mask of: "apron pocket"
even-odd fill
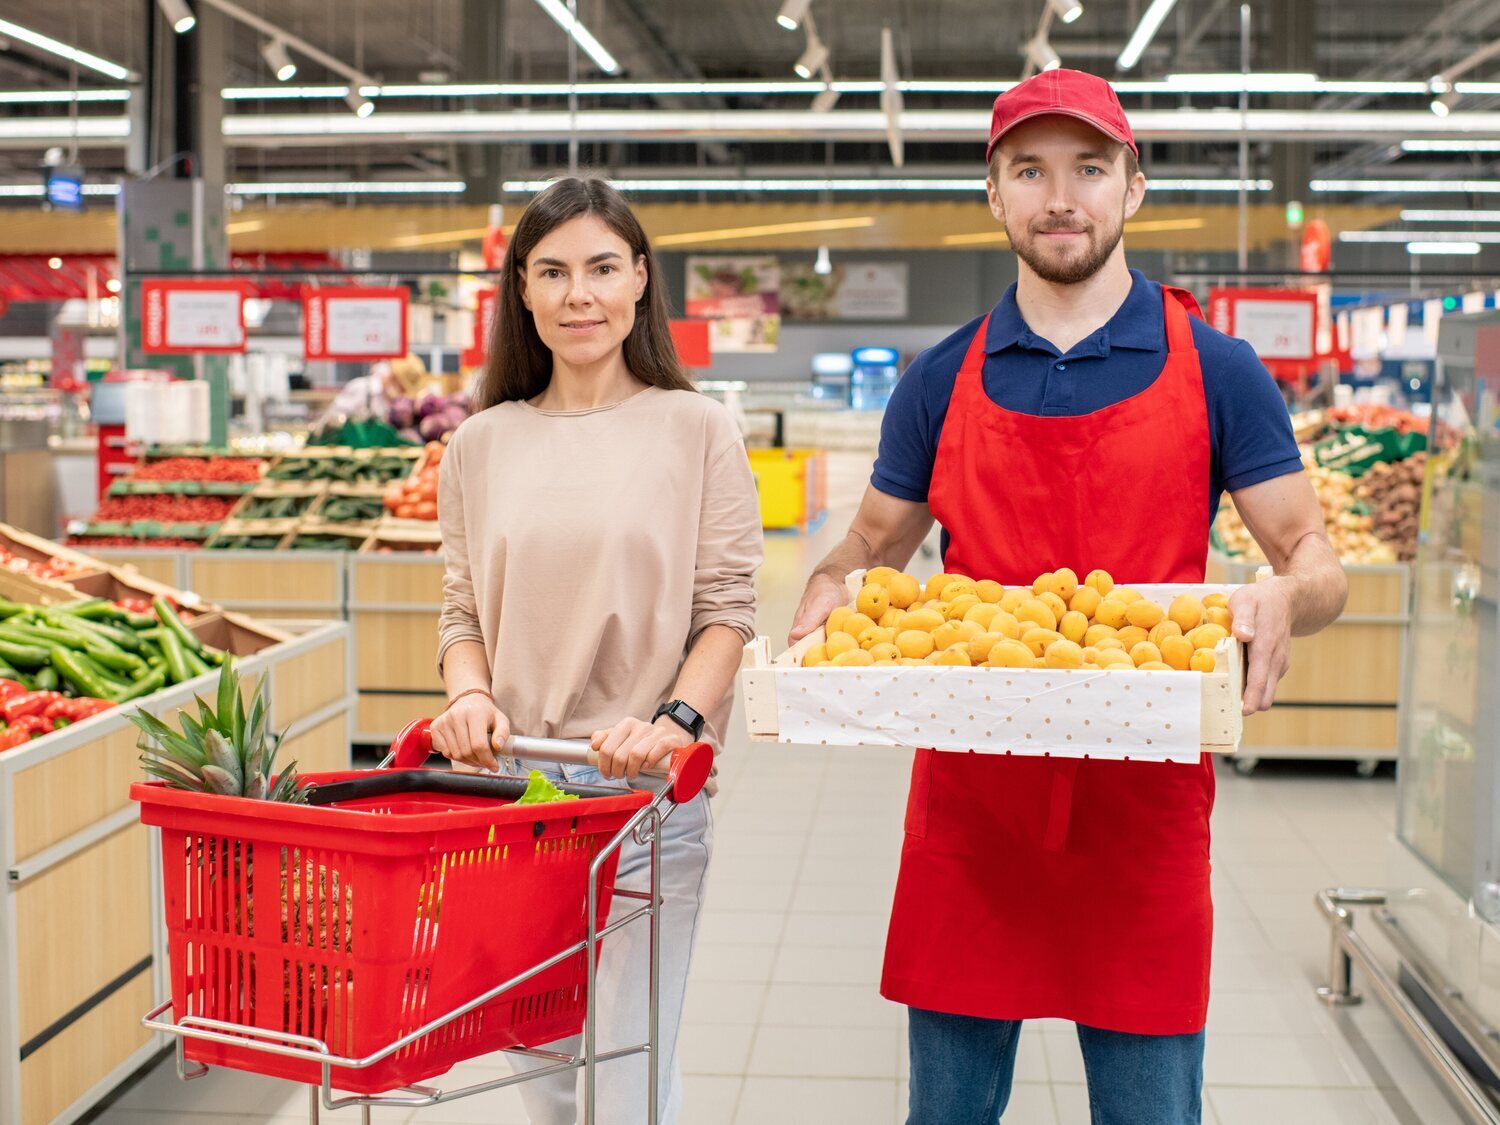
[[[918,838],[925,838],[927,834],[928,810],[930,799],[932,766],[935,751],[928,749],[918,749],[915,755],[911,778],[904,828],[906,834]]]

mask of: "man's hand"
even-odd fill
[[[825,624],[834,609],[849,602],[849,597],[844,584],[825,573],[814,573],[808,584],[793,620],[788,639],[790,644],[795,643]]]
[[[611,728],[594,732],[590,743],[598,755],[598,769],[605,778],[635,778],[642,769],[656,767],[676,749],[690,745],[693,741],[689,733],[666,715],[652,723],[636,718],[623,719]]]
[[[1248,646],[1249,663],[1243,698],[1243,714],[1248,715],[1269,709],[1273,704],[1277,687],[1289,666],[1293,619],[1293,588],[1296,580],[1288,577],[1274,577],[1241,587],[1229,600],[1234,635]]]

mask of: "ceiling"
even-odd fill
[[[243,7],[371,77],[377,85],[447,82],[566,82],[571,41],[534,0],[242,0]],[[833,112],[875,121],[874,129],[745,138],[732,129],[688,137],[670,128],[677,115],[715,111],[737,122],[746,111],[807,110],[805,94],[785,95],[582,97],[579,109],[654,111],[646,138],[584,140],[578,148],[579,163],[622,177],[868,177],[894,174],[874,93],[844,95]],[[1500,36],[1500,3],[1492,0],[1256,0],[1251,4],[1252,70],[1312,72],[1326,79],[1424,80]],[[836,79],[879,79],[881,27],[892,27],[901,78],[995,82],[1021,75],[1024,43],[1037,29],[1046,0],[813,0],[812,10]],[[621,81],[788,79],[806,38],[775,23],[778,0],[578,0],[579,18],[622,63]],[[227,180],[470,180],[481,165],[509,180],[544,179],[569,163],[567,140],[556,132],[497,145],[489,132],[455,137],[404,126],[395,136],[229,142]],[[1229,0],[1179,0],[1139,64],[1126,76],[1114,63],[1146,0],[1085,0],[1077,22],[1051,26],[1050,42],[1065,64],[1113,78],[1154,79],[1172,74],[1239,70],[1240,4]],[[1325,129],[1311,140],[1250,145],[1250,177],[1286,180],[1384,178],[1486,180],[1497,153],[1403,153],[1391,134],[1374,139]],[[146,70],[148,0],[0,0],[0,17],[142,71]],[[969,110],[962,129],[907,137],[903,176],[977,177],[987,91],[905,94],[906,111]],[[1238,177],[1235,138],[1155,132],[1142,160],[1149,176]],[[0,90],[119,88],[119,84],[12,41],[0,54]],[[377,115],[489,112],[522,124],[567,107],[565,99],[499,97],[392,98],[380,100]],[[1429,120],[1427,95],[1304,95],[1252,97],[1252,109],[1357,110],[1370,123],[1404,111]],[[228,26],[223,85],[272,87],[259,32],[235,22]],[[240,100],[225,105],[230,116],[323,115],[338,124],[353,117],[336,97],[310,101]],[[1234,96],[1127,94],[1128,110],[1233,110]],[[0,150],[0,182],[35,181],[42,146],[12,141]],[[1343,195],[1328,202],[1483,207],[1484,199],[1450,192],[1437,195]],[[122,143],[110,141],[82,145],[91,180],[107,179],[125,169]],[[1499,92],[1465,97],[1454,120],[1490,120],[1500,138]],[[67,105],[0,105],[0,119],[65,116]],[[295,52],[299,85],[346,81]],[[121,117],[121,103],[80,105],[79,117]],[[1499,56],[1464,77],[1500,83]],[[579,81],[599,82],[604,76],[580,54]],[[1232,195],[1183,192],[1177,199],[1224,201]]]

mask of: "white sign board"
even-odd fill
[[[328,352],[333,355],[404,354],[405,340],[404,322],[405,304],[397,298],[330,298],[327,303],[327,328]]]
[[[174,289],[166,292],[165,343],[168,348],[187,350],[239,348],[244,344],[244,333],[241,315],[242,292],[226,290],[200,290]]]
[[[1311,302],[1272,300],[1263,301],[1242,298],[1235,301],[1234,318],[1234,334],[1250,343],[1261,359],[1307,360],[1314,355],[1315,305]]]

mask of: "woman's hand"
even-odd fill
[[[611,728],[595,732],[590,743],[598,755],[598,769],[605,778],[635,778],[643,768],[654,768],[670,755],[673,750],[692,744],[693,740],[687,731],[665,715],[652,724],[634,717],[623,719]]]
[[[459,698],[432,722],[431,731],[433,749],[452,762],[493,771],[498,768],[496,755],[503,752],[505,743],[512,731],[506,715],[482,692]]]

